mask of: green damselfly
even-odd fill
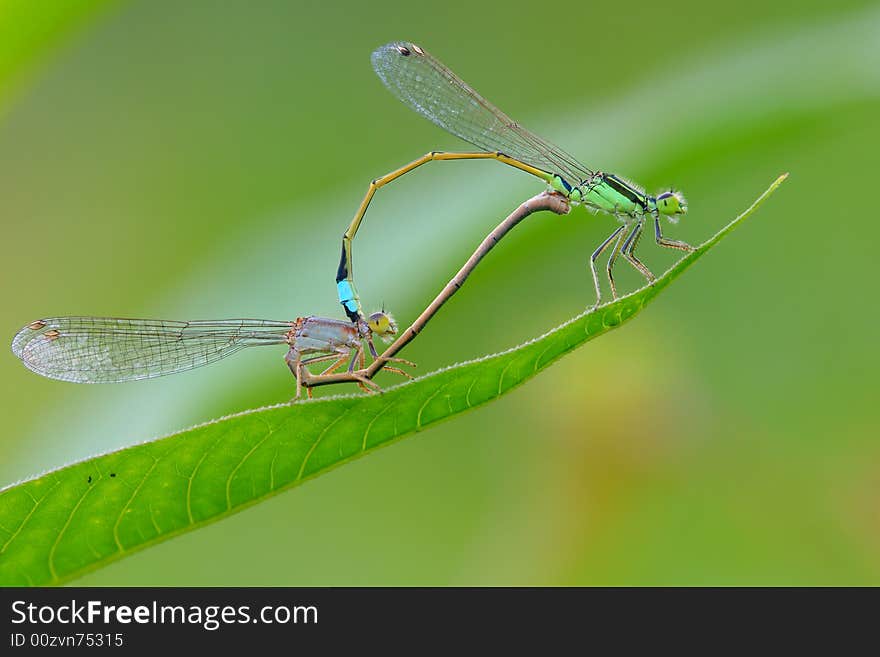
[[[601,300],[601,289],[595,262],[610,248],[606,271],[614,299],[618,297],[612,270],[618,256],[622,256],[651,283],[656,278],[635,254],[647,216],[653,218],[655,239],[660,246],[691,252],[694,248],[684,242],[665,238],[661,232],[660,216],[664,216],[674,222],[688,210],[686,200],[680,192],[671,189],[652,197],[636,185],[617,175],[591,170],[553,144],[525,129],[485,99],[421,46],[407,42],[396,42],[382,46],[372,53],[373,68],[387,88],[402,102],[438,126],[481,149],[477,151],[452,153],[433,151],[410,163],[371,182],[367,192],[343,238],[341,257],[336,279],[339,300],[351,321],[363,323],[364,318],[353,278],[352,243],[372,198],[378,189],[428,162],[474,159],[493,159],[536,176],[545,182],[553,192],[564,196],[573,204],[615,217],[623,223],[591,254],[589,261],[598,304]]]

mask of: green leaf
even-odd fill
[[[685,270],[735,228],[784,181],[788,174],[779,177],[747,210],[650,285],[616,301],[579,315],[546,334],[508,351],[444,369],[376,395],[348,395],[258,409],[220,419],[162,438],[76,463],[0,491],[0,585],[41,585],[62,583],[144,547],[221,518],[430,425],[490,401],[521,384],[571,350],[632,318]]]

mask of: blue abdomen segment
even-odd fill
[[[351,285],[348,280],[342,280],[337,283],[339,298],[340,302],[344,304],[348,300],[354,299],[355,295]]]
[[[357,295],[352,286],[348,280],[342,280],[337,283],[337,286],[339,299],[348,317],[353,320],[360,316],[360,309]]]

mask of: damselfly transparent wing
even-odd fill
[[[523,128],[485,99],[442,63],[420,47],[412,43],[396,42],[380,47],[372,53],[372,64],[375,71],[387,88],[402,102],[440,127],[483,150],[491,152],[499,151],[510,157],[550,173],[558,174],[574,186],[587,180],[595,173],[554,145]]]
[[[13,339],[12,351],[32,371],[53,379],[85,383],[117,382],[157,377],[199,367],[219,360],[246,347],[286,343],[293,322],[251,319],[176,321],[160,320],[90,317],[62,317],[38,320],[24,327]]]

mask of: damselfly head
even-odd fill
[[[679,217],[687,212],[687,202],[684,196],[681,192],[672,189],[663,192],[656,197],[657,208],[660,214],[666,215],[673,222],[677,221]]]
[[[370,329],[373,334],[387,341],[397,334],[398,328],[396,322],[391,314],[383,310],[370,315],[367,322]]]

